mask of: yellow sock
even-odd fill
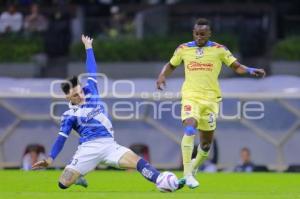
[[[192,166],[191,159],[194,146],[194,137],[196,136],[192,135],[190,136],[184,135],[182,139],[181,146],[183,162],[184,170],[184,176],[191,175],[192,171]]]
[[[209,155],[209,151],[207,152],[203,151],[200,146],[199,144],[198,146],[197,155],[194,162],[193,161],[192,169],[196,169],[196,168],[198,169],[204,162],[208,157]]]

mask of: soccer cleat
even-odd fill
[[[186,181],[186,184],[189,188],[193,189],[199,186],[199,182],[191,175],[187,176],[185,178]]]
[[[184,178],[182,178],[178,180],[178,186],[177,190],[182,189],[186,183],[186,179]]]
[[[87,188],[88,187],[88,183],[87,182],[83,176],[81,176],[76,180],[75,185],[83,186],[81,187]]]

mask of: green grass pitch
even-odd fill
[[[38,171],[28,172],[13,170],[0,170],[0,199],[62,199],[66,198],[71,199],[155,199],[165,199],[163,198],[177,199],[233,199],[300,199],[300,174],[271,173],[251,174],[222,173],[212,174],[198,174],[197,178],[200,182],[200,186],[196,189],[192,190],[186,187],[177,192],[171,193],[161,193],[156,190],[155,186],[147,181],[137,172],[121,171],[96,171],[92,172],[86,176],[90,186],[86,189],[77,186],[73,186],[66,190],[60,190],[57,185],[57,180],[61,171]],[[180,172],[175,173],[180,176]]]

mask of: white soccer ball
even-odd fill
[[[168,171],[164,171],[166,172],[163,172],[158,176],[156,184],[157,189],[162,192],[172,192],[178,189],[178,180],[177,176],[173,173]]]

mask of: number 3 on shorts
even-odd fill
[[[71,165],[76,166],[77,162],[78,164],[78,159],[73,159],[71,163]]]

